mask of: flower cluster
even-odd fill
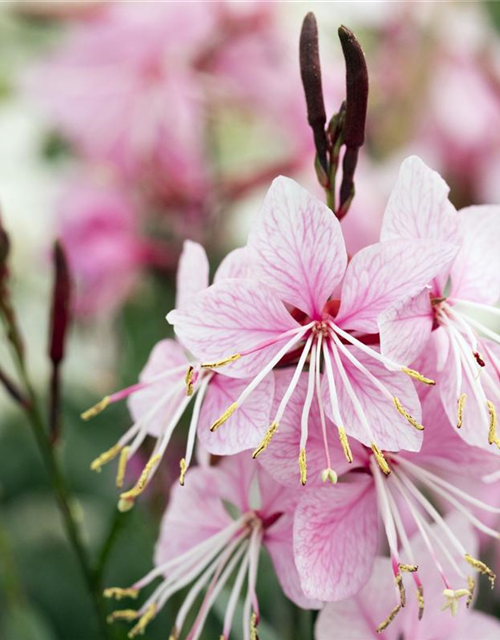
[[[370,637],[376,630],[383,638],[465,638],[472,628],[476,637],[495,638],[500,632],[500,624],[480,613],[465,611],[474,602],[477,579],[495,584],[495,573],[481,558],[477,533],[498,539],[493,520],[500,508],[483,500],[484,484],[499,477],[500,337],[492,327],[500,312],[493,306],[500,297],[500,207],[476,206],[457,211],[449,201],[447,184],[416,156],[404,161],[386,208],[380,240],[348,257],[341,225],[330,209],[289,178],[274,179],[244,246],[231,252],[222,262],[209,286],[209,263],[201,245],[187,240],[179,265],[176,308],[166,316],[177,336],[155,346],[137,384],[106,397],[82,416],[89,419],[110,404],[128,398],[133,424],[115,446],[91,463],[95,470],[117,457],[120,510],[129,510],[151,481],[189,404],[193,404],[185,454],[180,461],[180,485],[173,490],[157,545],[154,570],[129,588],[108,588],[107,596],[135,597],[155,579],[160,583],[139,609],[118,609],[111,618],[133,621],[130,638],[140,634],[174,593],[190,585],[170,638],[198,639],[211,606],[228,583],[232,583],[220,639],[229,639],[240,596],[244,594],[243,623],[245,639],[256,640],[259,615],[256,581],[261,548],[269,553],[284,593],[301,608],[322,609],[316,627],[316,640]],[[134,486],[125,489],[126,465],[148,437],[155,441],[151,455]],[[198,464],[191,469],[196,447]],[[188,614],[198,611],[192,624]]]

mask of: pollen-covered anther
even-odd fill
[[[272,422],[260,444],[254,451],[252,456],[255,460],[258,456],[266,450],[278,428],[279,424],[278,422]]]
[[[379,633],[383,632],[391,623],[395,618],[401,609],[401,604],[397,604],[391,611],[386,619],[376,627],[376,632]]]
[[[466,605],[469,609],[471,605],[473,600],[475,588],[476,584],[474,579],[470,576],[468,576],[467,579],[468,588],[469,592],[469,596],[467,598]]]
[[[416,565],[405,564],[403,563],[399,563],[398,566],[400,571],[404,572],[413,573],[417,572],[418,570],[418,566]]]
[[[117,600],[120,600],[124,598],[131,598],[136,599],[140,591],[134,588],[128,588],[112,587],[110,588],[106,588],[103,593],[104,597],[109,598],[113,598]]]
[[[329,482],[334,485],[337,484],[338,477],[337,474],[334,469],[330,468],[327,468],[321,471],[321,478],[323,483]]]
[[[371,443],[371,448],[374,454],[378,464],[380,468],[385,475],[390,475],[391,471],[386,459],[379,447],[375,443]]]
[[[175,627],[174,627],[171,632],[168,640],[178,640],[179,636],[179,632],[177,628]]]
[[[143,492],[147,485],[149,477],[152,471],[161,458],[161,454],[157,454],[150,459],[143,470],[139,479],[134,487],[128,491],[121,494],[120,497],[120,501],[130,501],[133,503],[134,499],[139,496]]]
[[[189,365],[185,376],[186,391],[186,395],[188,396],[192,396],[193,395],[194,385],[193,387],[194,370],[193,366]]]
[[[210,427],[210,431],[214,432],[231,417],[238,407],[238,405],[235,401],[235,403],[231,404],[228,408]]]
[[[457,410],[457,425],[456,423],[457,428],[461,428],[463,424],[463,416],[465,404],[467,399],[467,395],[463,392],[458,399]]]
[[[146,611],[141,617],[138,622],[130,631],[128,635],[129,638],[133,638],[139,635],[143,635],[147,626],[156,615],[156,604],[151,604]]]
[[[100,472],[103,465],[107,464],[117,456],[123,448],[123,446],[119,444],[116,444],[108,450],[104,452],[100,455],[91,463],[90,467],[92,471]]]
[[[345,430],[343,427],[339,427],[338,432],[341,445],[345,456],[348,463],[353,463],[353,457]]]
[[[423,616],[424,612],[424,594],[423,587],[424,586],[420,585],[417,588],[417,592],[418,614],[418,619],[421,620]]]
[[[300,481],[303,487],[305,486],[307,481],[307,470],[306,453],[305,449],[301,449],[298,460],[299,464],[300,474]]]
[[[117,610],[113,612],[107,616],[107,622],[111,624],[112,623],[117,620],[126,621],[130,622],[138,618],[138,611],[131,609],[125,609],[123,610]]]
[[[401,607],[405,607],[406,603],[406,594],[401,573],[397,573],[395,576],[395,583],[397,587],[399,592],[400,600]]]
[[[496,578],[496,575],[486,564],[481,561],[474,558],[468,554],[465,554],[465,559],[468,563],[471,566],[482,574],[487,576],[490,581],[492,590],[494,587],[495,582]]]
[[[250,640],[259,640],[258,638],[257,629],[258,621],[258,617],[256,612],[253,612],[251,617],[250,624]]]
[[[120,455],[116,479],[116,488],[122,488],[124,483],[125,476],[128,458],[128,455],[130,448],[129,446],[124,446],[120,453]]]
[[[431,385],[436,385],[435,381],[427,377],[426,377],[417,371],[413,369],[405,367],[404,366],[401,370],[409,376],[424,384]]]
[[[400,401],[397,397],[393,397],[393,402],[398,412],[408,421],[411,426],[420,431],[424,430],[424,426],[419,423],[402,405]]]
[[[496,432],[497,424],[497,416],[495,407],[493,403],[488,400],[487,405],[490,418],[489,432],[488,437],[488,441],[490,445],[495,444],[500,449],[500,440]]]
[[[464,588],[455,590],[451,589],[444,589],[443,594],[446,599],[445,603],[441,609],[443,611],[449,608],[452,615],[455,616],[458,611],[458,600],[463,597],[469,596],[470,594],[469,590]]]
[[[183,487],[185,482],[185,477],[187,470],[187,466],[185,458],[182,458],[179,463],[180,467],[179,484]]]
[[[203,363],[201,365],[202,368],[210,369],[217,368],[224,366],[233,362],[237,360],[241,357],[241,354],[236,353],[228,357],[219,361]]]
[[[110,403],[110,396],[106,396],[93,406],[87,410],[80,414],[81,419],[87,421],[96,416],[100,413],[107,408]]]

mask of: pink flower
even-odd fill
[[[443,518],[441,510],[435,506],[437,501],[458,512],[480,531],[496,539],[499,535],[472,512],[473,508],[498,515],[500,510],[480,500],[471,489],[460,489],[455,479],[476,478],[499,468],[496,457],[466,443],[452,432],[448,433],[443,425],[443,411],[436,398],[430,397],[424,402],[425,437],[421,453],[387,453],[385,457],[385,473],[376,454],[367,449],[357,455],[358,469],[343,476],[337,487],[306,488],[297,507],[294,526],[294,552],[303,590],[308,597],[326,601],[339,601],[356,594],[368,580],[378,546],[378,525],[379,519],[390,551],[392,572],[401,607],[405,605],[405,575],[409,573],[421,596],[426,593],[426,585],[419,569],[422,562],[430,564],[442,582],[444,596],[452,603],[473,590],[473,585],[467,578],[467,570],[471,567],[487,576],[493,585],[495,575],[487,565],[474,557],[475,549],[463,543],[457,533]],[[265,467],[271,471],[293,456],[292,442],[301,428],[297,421],[285,425],[270,445]],[[419,531],[424,543],[418,550],[407,541],[414,529]],[[450,550],[456,556],[453,562],[454,572],[447,571]]]
[[[386,240],[428,239],[435,242],[449,242],[460,246],[460,251],[451,265],[433,280],[428,290],[398,302],[384,312],[380,320],[382,353],[391,358],[412,361],[428,344],[426,360],[438,378],[438,388],[450,421],[460,429],[459,433],[469,444],[480,446],[495,444],[500,448],[500,440],[496,432],[497,408],[500,397],[500,335],[475,317],[478,311],[494,319],[500,313],[494,305],[500,298],[500,253],[500,207],[487,205],[468,207],[457,212],[448,200],[448,188],[445,182],[415,156],[404,162],[385,214],[381,237]]]
[[[134,423],[113,447],[93,461],[91,468],[98,471],[106,463],[119,455],[118,471],[116,483],[119,488],[123,486],[127,461],[135,455],[148,435],[156,439],[154,450],[135,486],[121,494],[119,508],[124,511],[132,507],[136,498],[144,491],[157,469],[171,440],[174,431],[190,403],[194,399],[185,455],[180,462],[180,483],[184,485],[184,478],[192,460],[197,435],[210,452],[220,455],[256,447],[264,435],[268,423],[274,388],[274,379],[270,375],[261,380],[251,400],[236,419],[237,428],[230,432],[215,434],[210,433],[209,427],[228,403],[235,399],[247,385],[248,381],[228,378],[203,367],[188,355],[182,345],[171,339],[164,339],[155,346],[137,384],[107,396],[81,416],[85,419],[92,418],[109,405],[127,398]],[[189,308],[200,292],[208,286],[209,268],[207,257],[202,247],[196,243],[186,240],[178,268],[177,301],[179,308]],[[235,250],[222,262],[215,276],[216,283],[245,271],[245,251]]]
[[[78,182],[74,181],[65,190],[59,202],[59,208],[61,212],[61,237],[68,254],[71,268],[77,283],[76,311],[83,315],[112,312],[128,297],[136,285],[143,261],[143,248],[139,236],[135,207],[130,197],[121,189],[115,186],[101,185],[89,179],[85,179]]]
[[[270,556],[284,592],[299,606],[305,608],[319,608],[319,603],[308,600],[301,591],[293,557],[292,544],[293,507],[296,501],[293,492],[288,491],[275,482],[246,455],[224,458],[217,467],[192,470],[189,486],[184,489],[175,487],[163,520],[155,556],[155,569],[128,589],[111,589],[106,592],[110,596],[134,596],[158,577],[162,581],[137,612],[132,610],[118,611],[112,615],[116,619],[138,620],[129,637],[137,636],[173,595],[188,585],[192,585],[176,618],[172,636],[178,638],[182,632],[189,612],[193,609],[197,596],[204,591],[205,595],[193,625],[184,637],[188,640],[199,638],[210,609],[232,574],[236,574],[226,610],[221,638],[227,640],[230,635],[236,608],[242,592],[246,590],[243,612],[244,639],[254,638],[259,620],[259,608],[256,590],[259,557],[261,548],[265,548]]]
[[[256,387],[280,363],[293,362],[295,373],[284,393],[259,452],[263,450],[277,428],[309,357],[308,389],[302,413],[302,435],[297,453],[303,484],[306,478],[306,445],[308,437],[308,422],[313,396],[324,396],[324,412],[335,423],[348,460],[351,456],[346,433],[375,450],[419,450],[421,443],[419,402],[409,376],[433,384],[400,361],[391,360],[369,345],[378,331],[378,317],[399,299],[418,294],[455,256],[457,249],[450,245],[425,240],[389,241],[370,246],[358,252],[347,266],[347,256],[339,222],[328,208],[292,180],[281,177],[273,182],[248,239],[249,278],[220,282],[200,293],[189,307],[175,310],[167,316],[182,343],[208,368],[224,367],[220,373],[232,378],[251,377],[252,381],[212,426],[214,432],[246,403]],[[333,469],[329,461],[328,432],[323,431],[327,478]],[[340,302],[332,298],[342,282]]]
[[[422,617],[419,606],[421,594],[416,586],[410,587],[405,606],[390,625],[382,621],[387,615],[388,602],[394,600],[395,606],[393,611],[400,610],[399,595],[393,596],[394,586],[390,576],[390,559],[376,557],[373,573],[368,583],[356,596],[342,602],[328,604],[320,614],[316,624],[315,640],[331,640],[336,637],[345,640],[365,640],[371,637],[378,637],[388,640],[461,640],[476,638],[483,640],[494,640],[500,636],[500,622],[492,616],[460,607],[454,616],[446,615],[440,606],[440,589],[435,568],[425,555],[425,541],[420,533],[408,541],[417,556],[424,559],[419,563],[419,573],[425,583],[425,613]],[[446,523],[455,533],[463,545],[475,552],[476,545],[472,532],[464,519],[456,516],[446,519]],[[445,559],[446,572],[460,580],[453,564],[459,559],[452,548],[451,562]],[[430,527],[433,537],[439,537],[441,533],[436,525]],[[469,568],[468,577],[473,581],[473,572]],[[469,595],[465,594],[468,600],[467,607],[470,603]],[[449,602],[456,603],[456,599]]]

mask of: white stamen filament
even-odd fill
[[[372,475],[374,479],[379,506],[382,519],[392,557],[399,563],[398,538],[388,499],[384,482],[384,478],[381,477],[382,473],[374,456],[371,456],[370,463]]]
[[[306,450],[306,446],[308,437],[308,421],[314,394],[315,386],[316,351],[317,347],[316,343],[313,343],[311,351],[311,355],[309,367],[307,392],[304,401],[301,417],[301,426],[300,451]]]
[[[343,330],[332,322],[327,323],[335,333],[339,335],[369,356],[385,365],[388,370],[395,371],[401,371],[405,368],[403,365],[396,363],[387,357],[366,345],[352,335]]]
[[[281,350],[277,353],[244,390],[237,399],[235,404],[241,406],[247,398],[267,375],[278,363],[291,348],[300,341],[302,337],[306,334],[315,323],[313,322],[305,326],[293,336],[291,340],[287,342]]]
[[[186,637],[186,640],[197,640],[200,636],[210,609],[224,587],[229,578],[232,574],[235,568],[248,548],[248,544],[246,540],[234,554],[229,562],[226,558],[221,566],[226,566],[219,576],[216,573],[208,590],[197,617],[190,632]]]
[[[474,497],[433,473],[416,465],[405,458],[398,456],[398,463],[412,473],[418,479],[429,487],[433,489],[435,485],[439,485],[449,493],[453,493],[462,500],[488,512],[496,514],[500,513],[500,508],[488,504]]]
[[[370,425],[365,413],[354,391],[337,350],[334,346],[330,344],[327,351],[331,351],[335,361],[335,363],[347,393],[352,403],[355,412],[364,427],[369,437],[370,444],[374,442],[374,436]]]
[[[189,467],[192,459],[196,437],[198,423],[202,405],[207,389],[209,383],[213,376],[213,374],[209,374],[203,378],[198,390],[194,404],[188,434],[185,458],[186,471]]]
[[[321,360],[322,350],[323,334],[321,331],[318,336],[318,340],[316,354],[316,372],[315,370],[316,378],[315,382],[316,384],[316,394],[318,403],[320,418],[326,465],[326,469],[332,469],[326,425],[325,413],[324,410],[321,386]]]
[[[210,549],[209,554],[204,558],[209,560],[221,550],[244,524],[244,518],[241,517],[223,529],[186,552],[169,560],[166,562],[156,567],[140,580],[133,585],[133,588],[139,590],[152,582],[156,578],[165,574],[178,564],[184,567],[204,555],[207,550]]]
[[[337,427],[340,428],[344,426],[339,410],[339,404],[336,391],[336,387],[331,360],[328,351],[328,346],[325,340],[322,346],[323,352],[323,357],[325,364],[325,369],[327,377],[330,399],[332,413]]]
[[[223,627],[223,634],[224,639],[229,639],[235,612],[243,587],[243,583],[249,566],[250,554],[247,552],[241,564],[230,595],[226,610]]]
[[[490,329],[481,323],[476,320],[472,318],[465,312],[463,315],[468,323],[496,343],[500,344],[500,335]]]
[[[274,422],[279,423],[284,413],[292,395],[298,383],[311,347],[313,339],[312,333],[307,340],[289,385],[285,393],[284,394],[277,411]]]

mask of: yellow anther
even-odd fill
[[[413,565],[400,563],[398,566],[400,570],[400,571],[405,572],[413,573],[418,571],[418,567],[417,565]]]
[[[398,412],[409,422],[411,426],[420,431],[424,430],[424,426],[419,423],[402,405],[400,401],[397,397],[393,397],[393,402]]]
[[[403,583],[402,576],[399,572],[395,576],[395,583],[398,589],[400,597],[400,603],[403,608],[406,604],[406,595],[405,588]]]
[[[242,354],[236,353],[228,357],[219,361],[206,363],[202,363],[201,366],[203,368],[209,368],[211,369],[221,367],[231,363],[237,360],[241,357]]]
[[[214,432],[231,417],[238,407],[237,402],[231,404],[228,408],[210,427],[210,431]]]
[[[397,604],[392,610],[386,619],[381,623],[377,626],[376,631],[377,633],[381,633],[383,631],[389,626],[401,609],[401,604]]]
[[[127,463],[128,459],[128,455],[130,448],[129,446],[125,446],[121,451],[119,460],[117,473],[116,480],[116,487],[121,488],[123,487],[126,470]]]
[[[255,449],[252,456],[255,460],[260,454],[266,450],[278,428],[279,424],[278,422],[272,422],[259,446]]]
[[[487,405],[490,418],[490,424],[489,428],[488,441],[490,445],[495,444],[500,449],[500,440],[497,435],[496,431],[497,423],[497,416],[495,407],[493,403],[488,400]]]
[[[178,640],[179,636],[179,632],[176,627],[174,627],[171,632],[169,638],[169,640]]]
[[[301,449],[298,460],[299,464],[300,474],[300,481],[303,487],[307,483],[307,472],[306,453],[305,449]]]
[[[87,410],[80,414],[80,418],[86,421],[96,416],[100,413],[107,408],[110,403],[110,396],[106,396],[93,406]]]
[[[347,437],[344,427],[339,427],[338,432],[341,445],[345,456],[348,462],[351,463],[353,462],[353,457]]]
[[[143,634],[147,626],[156,615],[156,604],[151,604],[146,611],[141,617],[138,622],[130,631],[128,635],[129,638],[133,638],[139,635]]]
[[[90,467],[92,471],[100,472],[102,467],[102,466],[106,464],[112,460],[119,454],[123,447],[122,445],[117,444],[112,447],[108,450],[99,456],[91,463]]]
[[[123,598],[138,598],[139,590],[132,588],[126,588],[112,587],[110,588],[106,588],[103,593],[104,597],[109,598],[115,598],[116,600],[120,600]]]
[[[180,471],[179,482],[181,486],[184,486],[186,472],[188,467],[187,466],[185,458],[180,459]]]
[[[194,368],[190,365],[189,365],[185,376],[186,392],[186,396],[191,396],[193,393],[193,386]]]
[[[254,611],[251,616],[250,625],[250,640],[258,640],[257,628],[258,620],[257,615]]]
[[[463,424],[463,416],[465,404],[467,399],[467,395],[463,392],[458,399],[457,414],[457,428],[461,428]]]
[[[476,584],[474,579],[470,576],[468,576],[467,579],[468,588],[469,592],[469,596],[467,598],[466,604],[467,608],[470,608],[474,595],[475,588]]]
[[[336,471],[330,468],[327,468],[322,471],[321,476],[322,482],[325,483],[328,481],[332,484],[337,484],[338,477]]]
[[[380,468],[385,475],[389,475],[391,471],[389,466],[383,454],[379,448],[375,443],[371,443],[371,448],[374,454],[378,464]]]
[[[492,590],[494,587],[496,575],[486,564],[481,561],[474,558],[468,554],[465,554],[465,559],[468,563],[471,566],[482,574],[487,576],[490,581]]]
[[[121,494],[120,497],[121,500],[132,501],[142,493],[146,487],[150,476],[152,471],[161,458],[161,454],[157,454],[149,460],[142,472],[140,477],[136,484],[133,488],[128,491]]]
[[[435,385],[435,381],[422,375],[422,374],[417,371],[410,368],[404,367],[403,366],[402,371],[405,373],[418,381],[428,385]]]
[[[123,610],[117,610],[111,613],[107,618],[107,622],[110,623],[114,622],[116,620],[121,620],[129,622],[135,620],[138,616],[138,611],[131,609],[127,609]]]
[[[421,620],[423,616],[424,612],[424,596],[423,587],[424,586],[420,585],[417,588],[417,592],[418,614],[418,619]]]

